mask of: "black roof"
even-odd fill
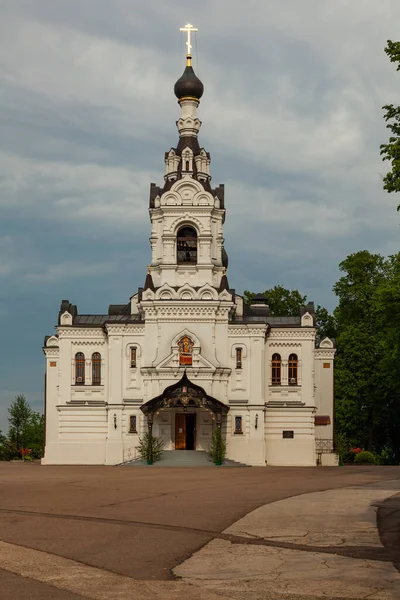
[[[122,305],[121,304],[115,305],[110,305],[109,304],[108,315],[115,315],[130,314],[130,303]]]
[[[93,315],[87,314],[85,315],[77,315],[73,320],[73,326],[84,327],[101,327],[108,323],[123,323],[125,324],[130,323],[141,322],[141,319],[139,315],[126,315],[122,314],[116,315]]]

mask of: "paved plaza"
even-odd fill
[[[388,600],[400,597],[399,551],[400,495],[400,467],[294,468],[204,468],[42,467],[38,464],[0,463],[0,585],[2,600],[76,599],[199,600],[250,598],[257,600],[331,598]]]

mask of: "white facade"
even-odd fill
[[[163,437],[165,450],[185,447],[196,451],[208,449],[214,427],[220,422],[228,444],[228,458],[251,465],[294,465],[336,464],[332,453],[333,421],[333,374],[334,344],[327,338],[317,345],[312,304],[299,308],[299,317],[271,317],[264,299],[259,298],[254,306],[246,307],[242,298],[229,288],[226,273],[227,258],[223,246],[223,227],[225,212],[223,186],[211,189],[210,156],[198,145],[197,135],[201,125],[196,113],[200,98],[179,97],[181,116],[177,123],[180,138],[178,146],[167,152],[165,182],[163,189],[151,184],[150,207],[152,260],[144,287],[126,305],[111,306],[108,315],[79,315],[75,306],[66,301],[62,302],[56,334],[45,339],[46,371],[46,446],[43,464],[118,464],[136,457],[139,436],[148,428],[148,417],[141,411],[155,398],[162,397],[166,388],[180,381],[185,371],[189,381],[203,389],[206,396],[215,399],[213,410],[198,406],[180,404],[159,409],[154,416],[153,434]],[[218,402],[224,406],[224,414],[218,418]]]

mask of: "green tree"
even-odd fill
[[[394,369],[389,357],[390,348],[388,337],[394,328],[388,314],[383,318],[379,302],[385,288],[392,290],[398,261],[391,257],[386,259],[377,254],[372,254],[367,251],[361,251],[348,257],[338,266],[344,274],[334,286],[334,290],[339,300],[335,313],[337,329],[337,353],[335,365],[336,426],[338,431],[345,434],[352,445],[359,445],[370,450],[380,450],[389,442],[392,448],[397,445],[396,439],[391,433],[391,423],[394,417],[394,396],[398,389],[391,380],[390,371]],[[391,310],[387,302],[387,311]]]
[[[32,411],[24,395],[18,395],[11,404],[8,410],[9,414],[8,420],[10,426],[8,436],[9,439],[15,446],[17,453],[20,453],[21,448],[27,448],[28,429],[31,422]]]
[[[44,415],[37,412],[32,412],[26,430],[26,447],[31,449],[31,458],[41,458],[44,453],[45,431],[45,420]]]
[[[1,429],[0,432],[0,460],[5,460],[6,456],[6,437],[3,435]]]
[[[315,315],[317,328],[317,333],[319,337],[323,339],[327,337],[332,338],[336,338],[337,328],[335,317],[329,313],[327,309],[319,305],[318,305],[315,311]]]
[[[387,389],[386,400],[383,409],[383,414],[385,419],[388,444],[393,450],[397,450],[397,462],[400,462],[400,373],[397,367],[400,360],[400,253],[388,258],[388,276],[376,291],[376,323],[382,335],[382,343],[384,355],[382,365],[385,375]]]
[[[281,286],[274,286],[274,287],[263,292],[267,299],[271,315],[280,316],[295,316],[299,315],[300,306],[304,305],[307,300],[307,296],[303,296],[298,290],[289,290]],[[250,305],[252,299],[256,294],[247,290],[244,292],[245,302]]]
[[[302,294],[297,290],[289,290],[279,285],[265,291],[264,294],[266,296],[270,311],[271,316],[298,316],[300,311],[300,307],[307,303],[307,296]],[[317,327],[317,335],[322,338],[327,337],[335,337],[336,331],[336,323],[333,315],[329,314],[328,310],[318,305],[315,312]],[[251,300],[257,294],[246,290],[244,296],[246,304],[251,304]]]
[[[391,164],[391,170],[383,177],[384,189],[390,193],[400,191],[400,106],[390,104],[382,107],[385,111],[384,118],[387,124],[386,126],[391,132],[388,143],[380,146],[383,161],[389,161]],[[391,62],[397,63],[397,71],[400,71],[400,42],[394,42],[388,39],[385,51]],[[400,208],[400,204],[397,208],[398,211]]]

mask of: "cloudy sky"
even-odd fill
[[[380,109],[384,103],[399,102],[400,76],[383,52],[387,39],[399,40],[400,4],[397,0],[207,0],[147,0],[0,0],[0,321],[2,340],[0,347],[0,428],[6,429],[6,408],[17,393],[25,393],[34,409],[42,410],[44,359],[41,349],[44,335],[53,333],[60,301],[65,298],[77,304],[80,313],[105,313],[109,303],[124,303],[143,283],[150,258],[148,206],[149,184],[163,182],[163,153],[178,141],[175,125],[179,112],[172,86],[183,70],[185,47],[178,28],[189,21],[200,29],[194,47],[194,67],[206,87],[200,108],[202,145],[211,152],[213,183],[226,183],[226,245],[230,258],[229,281],[238,290],[260,291],[277,284],[300,290],[315,302],[332,309],[336,303],[331,289],[338,276],[338,263],[350,253],[364,248],[385,254],[398,251],[399,217],[396,211],[398,199],[383,192],[381,179],[386,169],[379,156],[379,146],[388,136]]]

